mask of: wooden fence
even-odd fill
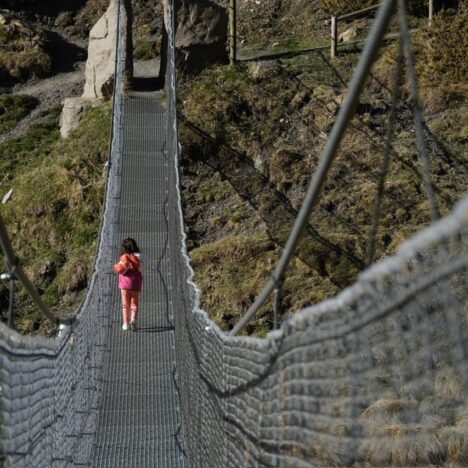
[[[379,8],[381,4],[377,4],[363,9],[346,14],[338,16],[332,16],[331,19],[331,58],[335,58],[337,53],[338,39],[338,22],[341,21],[353,19],[360,17],[366,16],[371,12]],[[433,15],[433,4],[434,0],[428,0],[428,16],[429,24],[431,24]]]

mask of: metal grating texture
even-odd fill
[[[468,466],[468,333],[467,328],[468,198],[459,204],[452,214],[405,243],[396,254],[367,270],[354,285],[334,299],[299,312],[278,331],[270,333],[266,339],[227,336],[216,327],[200,307],[200,292],[196,287],[185,243],[180,192],[169,191],[169,213],[179,214],[170,218],[170,244],[174,291],[175,330],[178,381],[180,386],[183,442],[192,466],[203,468],[351,466]],[[169,46],[167,83],[168,151],[174,161],[172,178],[176,180],[180,148],[177,135],[176,86],[174,51],[174,14],[170,1],[168,11]]]
[[[121,134],[117,130],[122,123],[121,98],[123,91],[123,71],[125,60],[125,9],[117,3],[119,21],[118,42],[115,56],[116,74],[112,123],[111,148],[108,165],[108,179],[97,254],[87,296],[78,313],[77,320],[71,328],[63,328],[55,339],[21,336],[0,324],[0,462],[6,467],[27,468],[85,466],[90,460],[98,419],[102,382],[102,367],[106,349],[109,325],[108,318],[113,299],[110,292],[114,286],[111,271],[119,235],[116,231],[120,185],[119,164],[121,149]]]
[[[92,466],[99,467],[186,467],[185,458],[178,441],[180,422],[177,388],[174,380],[175,368],[172,286],[168,255],[167,202],[169,187],[167,158],[164,151],[165,139],[164,111],[157,97],[134,97],[124,101],[123,114],[125,125],[123,129],[123,148],[121,164],[121,184],[118,235],[121,240],[129,236],[135,238],[144,253],[144,284],[140,299],[139,328],[137,332],[123,331],[120,295],[114,280],[109,349],[109,355],[106,363],[101,401],[101,409]],[[117,260],[119,253],[117,249],[114,254]]]

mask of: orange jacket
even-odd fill
[[[140,267],[140,261],[136,255],[126,253],[121,255],[118,263],[113,266],[113,268],[117,273],[121,274],[125,274],[130,270],[139,271]]]

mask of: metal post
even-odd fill
[[[331,20],[331,58],[335,58],[336,57],[337,49],[337,17],[332,15]]]
[[[275,290],[274,288],[274,293],[273,316],[273,329],[276,330],[279,328],[279,318],[281,314],[282,298],[281,296],[282,292],[283,281],[281,279],[277,284]]]
[[[229,55],[230,65],[232,66],[236,63],[237,59],[236,55],[237,53],[236,40],[237,33],[236,35],[236,0],[230,0],[229,7],[229,43],[230,50]]]
[[[4,224],[0,214],[0,247],[4,254],[6,266],[8,267],[9,271],[13,271],[16,279],[21,282],[32,300],[45,316],[54,324],[58,322],[66,324],[71,324],[75,319],[60,319],[54,315],[40,297],[36,289],[31,283],[14,252]]]
[[[9,299],[8,316],[8,320],[7,324],[9,328],[14,329],[14,320],[13,313],[14,299],[15,281],[15,277],[13,273],[10,273],[9,286]]]

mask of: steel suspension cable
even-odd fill
[[[10,274],[14,274],[16,279],[18,279],[23,285],[32,300],[35,304],[51,323],[55,325],[59,323],[66,325],[70,325],[73,321],[72,319],[62,319],[53,314],[40,297],[36,289],[30,281],[14,252],[1,215],[0,216],[0,246],[4,254],[5,262]]]
[[[432,221],[438,220],[440,216],[435,197],[434,188],[432,181],[430,164],[426,142],[424,134],[422,113],[419,101],[418,85],[415,70],[415,61],[411,45],[409,28],[407,16],[406,0],[398,0],[400,35],[406,58],[407,72],[410,86],[416,137],[416,141],[418,150],[422,164],[426,194],[428,199]]]
[[[330,167],[336,156],[337,151],[346,131],[349,122],[354,114],[356,104],[371,67],[376,57],[377,52],[391,18],[395,4],[395,0],[386,0],[379,9],[376,19],[370,32],[369,37],[350,85],[350,90],[343,103],[319,161],[317,169],[309,186],[307,193],[280,259],[271,279],[245,314],[231,331],[229,335],[236,335],[248,322],[268,298],[283,275],[294,253],[296,247],[323,185]]]
[[[392,90],[392,100],[387,130],[385,138],[385,144],[378,184],[377,194],[373,208],[372,223],[371,229],[369,235],[367,253],[367,265],[369,266],[373,261],[375,250],[375,242],[380,218],[381,206],[385,189],[385,182],[388,171],[390,159],[390,155],[392,150],[392,142],[394,131],[394,127],[399,96],[399,90],[401,83],[402,62],[403,58],[401,39],[398,43],[398,50],[397,59]]]

